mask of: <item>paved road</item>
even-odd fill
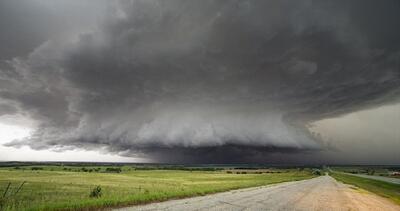
[[[182,210],[186,211],[197,210],[293,210],[330,210],[334,211],[338,210],[383,210],[387,211],[396,210],[400,211],[400,206],[397,205],[386,199],[359,189],[339,183],[330,176],[322,176],[317,178],[302,181],[282,183],[276,185],[238,190],[198,197],[150,204],[141,206],[130,207],[121,209],[121,211],[148,210]]]
[[[370,175],[360,174],[347,174],[349,175],[361,177],[371,179],[378,180],[382,181],[396,184],[400,184],[400,179],[398,178],[394,178],[379,176]]]

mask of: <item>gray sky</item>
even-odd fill
[[[0,26],[4,32],[0,36],[0,106],[1,160],[84,160],[218,163],[235,162],[290,163],[399,163],[400,159],[394,149],[398,148],[400,140],[396,125],[400,125],[399,115],[400,77],[400,22],[398,1],[320,1],[304,0],[298,1],[188,0],[87,1],[47,0],[19,1],[5,0],[0,3]]]

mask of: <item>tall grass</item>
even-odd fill
[[[2,210],[6,209],[7,206],[8,208],[8,204],[12,204],[16,201],[16,197],[18,193],[19,193],[26,182],[24,181],[14,190],[13,190],[11,181],[10,183],[9,181],[5,189],[1,195],[0,198],[0,210]]]

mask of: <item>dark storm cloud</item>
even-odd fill
[[[13,114],[17,113],[18,110],[16,110],[18,109],[10,105],[6,104],[0,104],[0,116],[7,114]]]
[[[103,0],[95,2],[98,4],[91,4],[89,0],[76,1],[60,0],[55,1],[41,0],[2,0],[0,3],[0,27],[1,25],[0,42],[1,46],[0,51],[0,66],[3,60],[19,56],[26,56],[38,46],[44,42],[51,39],[67,39],[72,34],[80,33],[78,31],[87,31],[92,29],[97,20],[104,16],[100,14],[105,12],[107,4]]]
[[[146,155],[159,162],[180,163],[216,163],[234,163],[238,164],[243,163],[270,163],[275,164],[286,163],[297,164],[312,163],[312,160],[304,159],[304,154],[312,154],[313,151],[302,149],[287,147],[276,147],[254,146],[242,145],[227,144],[219,146],[209,146],[193,148],[183,147],[176,147],[172,148],[162,147],[154,147],[141,149],[141,153]],[[300,155],[303,159],[299,160],[297,157],[297,162],[293,158]],[[128,155],[132,152],[128,151],[127,153]],[[137,150],[132,153],[137,154]]]
[[[10,59],[16,56],[20,56],[28,53],[46,40],[46,31],[53,30],[50,28],[43,28],[51,22],[51,18],[46,18],[46,14],[40,11],[40,6],[33,4],[29,1],[19,1],[5,0],[0,2],[0,24],[2,33],[0,35],[0,41],[1,45],[0,52],[0,60],[6,59]],[[47,15],[50,17],[50,14]]]
[[[400,28],[398,10],[400,6],[399,1],[233,1],[189,1],[185,0],[153,1],[116,1],[96,31],[81,33],[76,41],[49,41],[34,50],[26,59],[18,58],[8,61],[1,73],[0,98],[17,103],[20,109],[42,124],[31,138],[10,143],[9,145],[29,145],[35,149],[55,148],[60,149],[78,148],[93,149],[101,148],[126,155],[147,156],[159,161],[225,162],[277,160],[276,153],[293,154],[328,149],[328,145],[307,130],[307,124],[313,121],[398,101],[400,93],[399,86]],[[278,159],[285,162],[285,155]]]

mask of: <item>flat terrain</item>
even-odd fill
[[[252,188],[232,191],[205,196],[157,203],[120,209],[121,211],[138,210],[183,210],[187,211],[194,210],[383,210],[387,211],[396,210],[400,210],[400,206],[387,199],[381,197],[357,188],[343,184],[338,182],[330,176],[322,176],[313,179],[301,181],[284,183],[263,187]]]
[[[283,182],[307,179],[314,177],[310,170],[290,169],[270,169],[268,173],[264,172],[249,172],[245,170],[235,173],[223,171],[183,170],[140,170],[127,166],[121,167],[121,173],[111,173],[106,171],[108,167],[88,166],[83,167],[57,166],[42,166],[38,167],[28,166],[0,169],[0,194],[2,195],[10,182],[11,184],[6,198],[0,197],[0,205],[3,204],[3,210],[47,210],[64,209],[77,210],[89,208],[100,208],[132,205],[187,197],[196,196],[242,188],[254,187]],[[96,186],[100,186],[102,195],[98,198],[89,196],[91,192]],[[18,187],[23,181],[27,181],[16,195]]]
[[[400,178],[395,178],[380,176],[371,175],[359,174],[348,174],[350,175],[366,178],[371,179],[378,180],[382,181],[396,184],[400,184]]]
[[[400,184],[397,184],[383,181],[379,180],[356,176],[352,174],[349,174],[337,172],[331,172],[330,175],[332,176],[337,180],[347,184],[353,185],[381,196],[391,199],[391,200],[400,205]]]

